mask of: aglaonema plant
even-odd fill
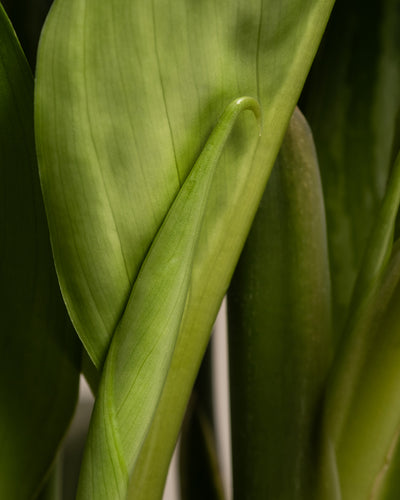
[[[379,170],[379,184],[364,182],[379,198],[363,221],[356,238],[337,245],[338,225],[349,218],[356,229],[360,210],[356,202],[341,220],[327,167],[323,125],[332,112],[347,102],[339,97],[313,109],[314,86],[330,87],[331,73],[314,66],[301,101],[316,136],[316,149],[307,123],[296,106],[333,5],[333,0],[201,0],[131,0],[55,0],[43,28],[36,58],[36,41],[40,23],[32,22],[34,37],[20,31],[32,66],[36,60],[35,81],[3,10],[1,24],[3,129],[2,153],[5,185],[1,227],[6,235],[3,273],[5,313],[15,320],[23,310],[32,323],[13,322],[13,334],[5,342],[3,370],[16,360],[22,364],[14,383],[3,383],[10,410],[1,414],[6,436],[12,415],[18,415],[0,460],[5,467],[4,498],[58,498],[57,488],[48,475],[71,416],[80,369],[91,384],[95,400],[77,492],[78,500],[160,500],[169,464],[212,326],[257,211],[260,207],[231,287],[230,345],[234,499],[388,499],[395,489],[396,435],[400,411],[397,401],[397,319],[398,245],[392,245],[399,194],[399,161],[395,165],[381,209],[389,162]],[[397,69],[389,72],[387,58],[396,67],[393,19],[397,3],[386,1],[375,17],[382,44],[374,54],[380,82],[368,78],[380,104],[385,88],[393,88]],[[182,498],[224,497],[214,452],[212,423],[200,418],[200,438],[208,465],[207,485],[198,485],[189,458]],[[388,104],[382,114],[394,137],[395,112]],[[51,3],[37,0],[29,8],[42,15]],[[182,460],[191,450],[191,433],[184,433]],[[319,55],[323,67],[325,49],[330,57],[330,30]],[[367,128],[365,144],[374,136],[378,126]],[[342,178],[354,175],[338,161]],[[38,170],[49,230],[49,237],[40,194]],[[40,447],[34,445],[42,428],[46,430]],[[358,259],[341,267],[353,250]],[[18,20],[29,18],[28,10],[18,11]],[[27,405],[35,407],[35,418],[28,418]],[[199,417],[200,404],[186,418]],[[20,488],[19,475],[31,478]],[[350,9],[356,17],[358,3],[352,1]],[[348,30],[358,31],[351,16]],[[388,161],[389,140],[385,142],[384,155]],[[53,267],[56,271],[65,309],[61,300]],[[333,123],[339,138],[346,134]],[[344,36],[340,49],[345,53],[347,41]],[[368,391],[382,395],[379,403]],[[369,427],[374,439],[364,439]],[[341,19],[340,5],[333,19]],[[32,466],[32,453],[39,457]]]

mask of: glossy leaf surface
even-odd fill
[[[1,181],[0,228],[1,236],[0,255],[0,305],[2,320],[0,339],[0,498],[17,500],[31,498],[38,492],[48,470],[74,410],[78,390],[80,349],[78,340],[71,326],[60,294],[53,264],[46,220],[41,195],[35,154],[33,124],[33,77],[10,24],[1,8],[0,13],[0,152],[1,160],[0,171]]]

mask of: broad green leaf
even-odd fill
[[[300,74],[305,77],[331,7],[332,1],[282,2],[263,2],[257,5],[240,0],[233,10],[231,2],[179,0],[174,3],[114,0],[107,2],[57,0],[53,6],[42,36],[37,72],[36,105],[36,130],[42,182],[58,273],[66,304],[79,334],[95,365],[101,366],[113,332],[124,309],[133,282],[151,242],[180,186],[190,170],[218,116],[230,101],[240,95],[257,95],[261,99],[267,133],[260,149],[266,152],[271,164],[301,86]],[[241,152],[243,139],[240,134],[228,150],[219,179],[229,179],[229,165],[234,161],[251,162],[253,153]],[[232,178],[217,195],[214,203],[223,207],[228,192],[240,192],[242,185]],[[241,217],[245,220],[251,218],[254,207],[249,207]],[[268,160],[266,166],[258,167],[264,181],[268,173]],[[249,205],[256,205],[260,187]],[[295,34],[290,31],[291,22],[296,24]]]
[[[400,13],[397,0],[337,0],[318,55],[305,87],[304,95],[300,106],[308,120],[313,131],[320,165],[326,208],[333,295],[333,313],[338,339],[345,321],[354,285],[364,252],[367,239],[384,194],[389,171],[393,161],[392,154],[393,145],[396,141],[396,122],[400,115]]]
[[[388,453],[394,447],[394,440],[398,434],[398,424],[400,416],[400,399],[398,395],[399,365],[399,351],[397,347],[400,336],[399,310],[400,250],[399,241],[391,250],[396,216],[400,202],[400,154],[394,167],[385,197],[373,228],[355,288],[348,322],[332,370],[326,392],[323,426],[323,471],[320,498],[328,498],[326,491],[330,486],[325,471],[329,468],[327,456],[333,457],[340,484],[341,499],[355,499],[374,498],[381,479],[382,471],[386,466]]]
[[[303,116],[297,109],[292,118],[249,236],[238,264],[228,295],[229,343],[234,499],[312,498],[315,485],[315,430],[321,396],[332,353],[330,302],[330,281],[323,196],[316,155],[311,133]]]
[[[190,392],[208,340],[209,333],[250,225],[288,122],[320,39],[332,6],[332,0],[265,0],[258,2],[217,0],[135,1],[111,0],[107,2],[56,0],[44,29],[39,51],[36,94],[36,132],[42,182],[57,269],[65,301],[78,333],[96,366],[101,368],[114,331],[122,316],[136,277],[151,243],[182,184],[194,164],[218,118],[229,102],[241,95],[257,96],[262,108],[264,132],[254,154],[255,137],[247,118],[243,117],[228,142],[215,175],[194,260],[190,298],[182,322],[173,361],[156,417],[131,483],[133,495],[149,500],[159,495]]]
[[[191,172],[179,192],[152,244],[133,287],[126,309],[114,335],[106,360],[96,401],[83,463],[77,498],[82,500],[121,499],[126,498],[129,479],[158,403],[169,367],[183,315],[188,309],[188,300],[191,293],[193,261],[207,205],[208,196],[220,155],[240,112],[250,109],[260,118],[260,107],[253,98],[245,97],[234,101],[226,109],[212,133]]]
[[[78,391],[80,347],[67,315],[59,290],[53,264],[48,232],[41,196],[34,146],[33,115],[33,77],[10,24],[0,7],[0,125],[1,189],[0,222],[1,239],[0,254],[0,304],[2,323],[0,340],[0,498],[16,500],[31,498],[37,493],[51,464],[73,412]]]

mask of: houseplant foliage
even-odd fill
[[[94,437],[89,440],[78,497],[110,498],[112,487],[116,498],[125,497],[128,475],[132,473],[128,494],[134,498],[158,498],[193,381],[214,320],[290,116],[325,25],[331,6],[330,2],[290,2],[282,11],[267,3],[255,6],[240,1],[233,10],[230,2],[108,2],[103,4],[59,1],[54,4],[43,31],[38,55],[36,95],[36,134],[41,177],[57,270],[63,295],[74,324],[95,366],[109,375],[101,381],[92,433],[103,433],[104,442]],[[135,447],[146,437],[138,457],[130,455],[132,447],[129,426],[115,420],[115,425],[105,425],[101,413],[106,405],[118,414],[119,401],[110,402],[110,395],[129,381],[140,360],[130,369],[113,361],[115,331],[125,338],[132,325],[126,319],[136,307],[135,283],[139,283],[157,243],[154,237],[165,231],[162,224],[166,213],[171,214],[190,177],[188,173],[208,146],[207,137],[219,128],[217,121],[237,98],[254,95],[260,104],[263,132],[274,128],[274,132],[260,134],[252,116],[241,115],[223,144],[223,153],[206,196],[203,219],[191,237],[197,241],[190,260],[189,285],[177,325],[172,327],[177,343],[161,396],[163,373],[154,369],[141,384],[148,396],[150,387],[155,387],[147,418],[128,416],[142,426],[141,435],[134,438]],[[100,441],[115,450],[107,466],[103,453],[96,446]],[[155,350],[153,345],[135,351],[144,361]],[[143,408],[132,392],[128,399],[132,408]],[[117,480],[113,486],[107,470],[116,471]],[[166,364],[175,342],[173,338],[165,355]]]
[[[305,498],[313,496],[313,477],[316,453],[313,445],[317,411],[332,355],[332,341],[330,299],[330,280],[323,196],[311,133],[298,109],[293,116],[235,275],[229,295],[232,430],[233,442],[233,469],[235,498],[251,498],[256,492],[263,498]],[[283,480],[288,473],[291,482]]]
[[[44,483],[73,409],[82,347],[82,369],[96,397],[76,498],[83,500],[122,499],[149,500],[161,498],[168,466],[216,314],[226,292],[287,128],[286,136],[252,232],[235,279],[231,295],[244,310],[246,321],[233,320],[232,368],[239,358],[233,394],[234,453],[238,464],[258,439],[260,462],[252,462],[258,478],[249,480],[249,467],[235,466],[236,498],[367,498],[393,489],[392,472],[386,482],[381,471],[396,443],[396,352],[384,347],[395,345],[398,247],[391,244],[398,204],[400,162],[396,163],[382,209],[372,208],[376,223],[365,224],[356,255],[368,248],[363,261],[352,267],[349,280],[359,276],[353,298],[340,301],[340,286],[335,286],[331,303],[330,271],[339,267],[329,229],[334,226],[333,195],[327,198],[327,233],[323,197],[329,177],[323,167],[321,188],[317,158],[308,126],[298,110],[294,110],[332,9],[333,0],[201,0],[131,0],[55,0],[41,32],[34,82],[12,28],[2,11],[2,68],[3,130],[14,140],[2,143],[6,181],[34,195],[33,199],[5,187],[1,229],[7,234],[5,254],[10,260],[3,272],[5,302],[32,312],[33,323],[15,328],[16,347],[4,352],[4,369],[17,358],[24,366],[18,372],[27,394],[12,411],[22,419],[26,403],[34,400],[38,417],[29,421],[12,452],[21,469],[8,469],[7,498],[33,498]],[[373,418],[374,445],[361,441],[374,400],[366,390],[373,382],[389,409]],[[258,359],[255,381],[266,379],[250,393],[246,370],[256,365],[242,363],[233,344],[243,342],[242,355],[253,350]],[[260,345],[242,336],[254,319],[268,340]],[[36,156],[56,271],[65,309],[58,293],[39,187]],[[240,403],[241,394],[251,404],[260,403],[254,429],[246,421],[247,406]],[[41,448],[33,448],[42,414],[49,418]],[[27,165],[23,183],[17,183],[7,165]],[[55,388],[25,383],[37,375],[61,388],[54,402]],[[354,446],[368,457],[348,472]],[[271,413],[271,401],[280,394],[288,395],[278,414]],[[22,244],[19,221],[29,222],[27,214],[38,214],[28,230],[21,230],[28,243]],[[18,295],[36,265],[38,270],[26,295]],[[42,354],[46,345],[48,372],[38,353],[26,359],[23,349]],[[264,316],[264,304],[273,299],[275,319]],[[33,476],[25,492],[19,488],[19,475]],[[388,1],[382,11],[387,22],[397,5]],[[307,103],[311,123],[325,120]],[[282,487],[281,469],[287,465],[292,479]],[[258,479],[268,464],[269,491]],[[382,199],[389,166],[379,179]],[[394,51],[391,37],[386,36],[386,57]],[[13,266],[22,272],[16,281],[7,273]],[[323,133],[317,136],[317,153],[324,148]],[[49,2],[36,2],[37,12],[47,10]],[[379,343],[380,324],[385,325],[385,343]],[[255,282],[259,306],[250,301]],[[291,422],[286,416],[295,418],[294,432],[284,432]],[[343,322],[345,333],[341,342],[337,326]],[[283,384],[271,387],[281,370]],[[11,147],[16,142],[27,144],[27,150]],[[5,400],[15,401],[6,384]],[[32,469],[32,449],[40,458]],[[372,230],[371,243],[365,246],[365,234]],[[335,312],[349,310],[347,321]],[[36,343],[36,330],[47,337]],[[20,316],[10,308],[12,320]],[[10,424],[3,414],[4,430]],[[28,245],[39,245],[35,254]],[[66,309],[76,331],[67,320]]]
[[[33,76],[7,19],[1,9],[0,24],[1,137],[0,141],[1,159],[1,293],[3,323],[1,337],[0,390],[1,404],[0,434],[1,446],[0,463],[1,470],[0,497],[18,499],[32,498],[38,492],[53,461],[60,440],[73,413],[77,396],[80,366],[80,346],[69,320],[60,294],[52,257],[45,214],[41,194],[35,153],[33,123]]]
[[[327,378],[314,419],[322,418],[322,440],[326,441],[323,453],[323,472],[315,466],[307,478],[323,484],[317,498],[397,498],[395,452],[398,433],[396,337],[399,329],[397,293],[396,244],[391,248],[397,211],[395,158],[398,150],[399,76],[400,60],[398,27],[399,11],[397,2],[348,3],[337,1],[300,103],[311,123],[319,159],[324,195],[332,289],[332,321],[328,328],[315,309],[322,298],[323,286],[315,287],[320,262],[313,254],[319,238],[308,236],[300,212],[306,211],[309,186],[303,183],[303,204],[294,212],[299,218],[296,224],[290,216],[302,183],[296,184],[296,189],[276,180],[281,175],[278,169],[271,178],[231,288],[231,362],[232,378],[234,465],[247,470],[246,492],[250,481],[255,484],[253,492],[261,489],[278,498],[279,480],[257,473],[257,468],[280,471],[291,466],[298,472],[307,462],[307,448],[295,448],[305,432],[298,432],[291,443],[286,418],[290,418],[294,402],[299,405],[293,425],[299,426],[308,407],[303,388],[311,380],[317,384],[319,374],[314,372],[317,361],[306,354],[328,341],[334,354],[332,367],[324,374]],[[268,442],[244,443],[245,425],[254,429],[254,435],[263,435]],[[307,477],[292,475],[300,499]],[[243,476],[234,473],[240,498],[244,496]],[[301,307],[312,291],[319,293],[302,312]],[[278,447],[275,454],[259,453],[262,447]],[[318,213],[314,211],[307,219],[309,226]],[[263,370],[258,367],[266,358],[270,361]],[[263,413],[269,415],[268,424],[260,418]],[[287,237],[294,237],[297,228],[299,235],[293,243]],[[391,185],[387,179],[392,167],[393,171]],[[296,295],[296,279],[302,280]],[[325,253],[320,241],[319,257]],[[289,454],[282,445],[291,444]],[[321,425],[313,421],[314,431]],[[303,274],[308,261],[311,268]],[[286,291],[278,298],[282,286]],[[308,336],[302,335],[307,326]]]

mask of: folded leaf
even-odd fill
[[[214,172],[226,141],[240,112],[249,108],[259,117],[261,112],[258,104],[253,98],[246,97],[236,100],[228,106],[206,144],[198,160],[184,183],[154,240],[136,280],[123,317],[113,337],[106,360],[96,401],[83,463],[77,499],[125,499],[130,476],[157,406],[169,367],[182,319],[191,291],[191,277],[194,255],[204,216]]]
[[[297,109],[291,120],[276,163],[233,278],[228,297],[231,409],[234,497],[238,499],[312,498],[315,485],[315,441],[314,430],[317,420],[321,396],[332,353],[330,305],[330,282],[323,197],[316,155],[311,133],[303,116]]]
[[[0,344],[0,499],[26,500],[38,492],[48,470],[74,410],[78,390],[80,349],[79,342],[71,326],[60,294],[53,264],[45,214],[41,197],[34,145],[33,116],[33,77],[10,24],[0,7],[0,122],[1,192],[0,225],[1,237],[0,254],[0,305],[2,322]]]

